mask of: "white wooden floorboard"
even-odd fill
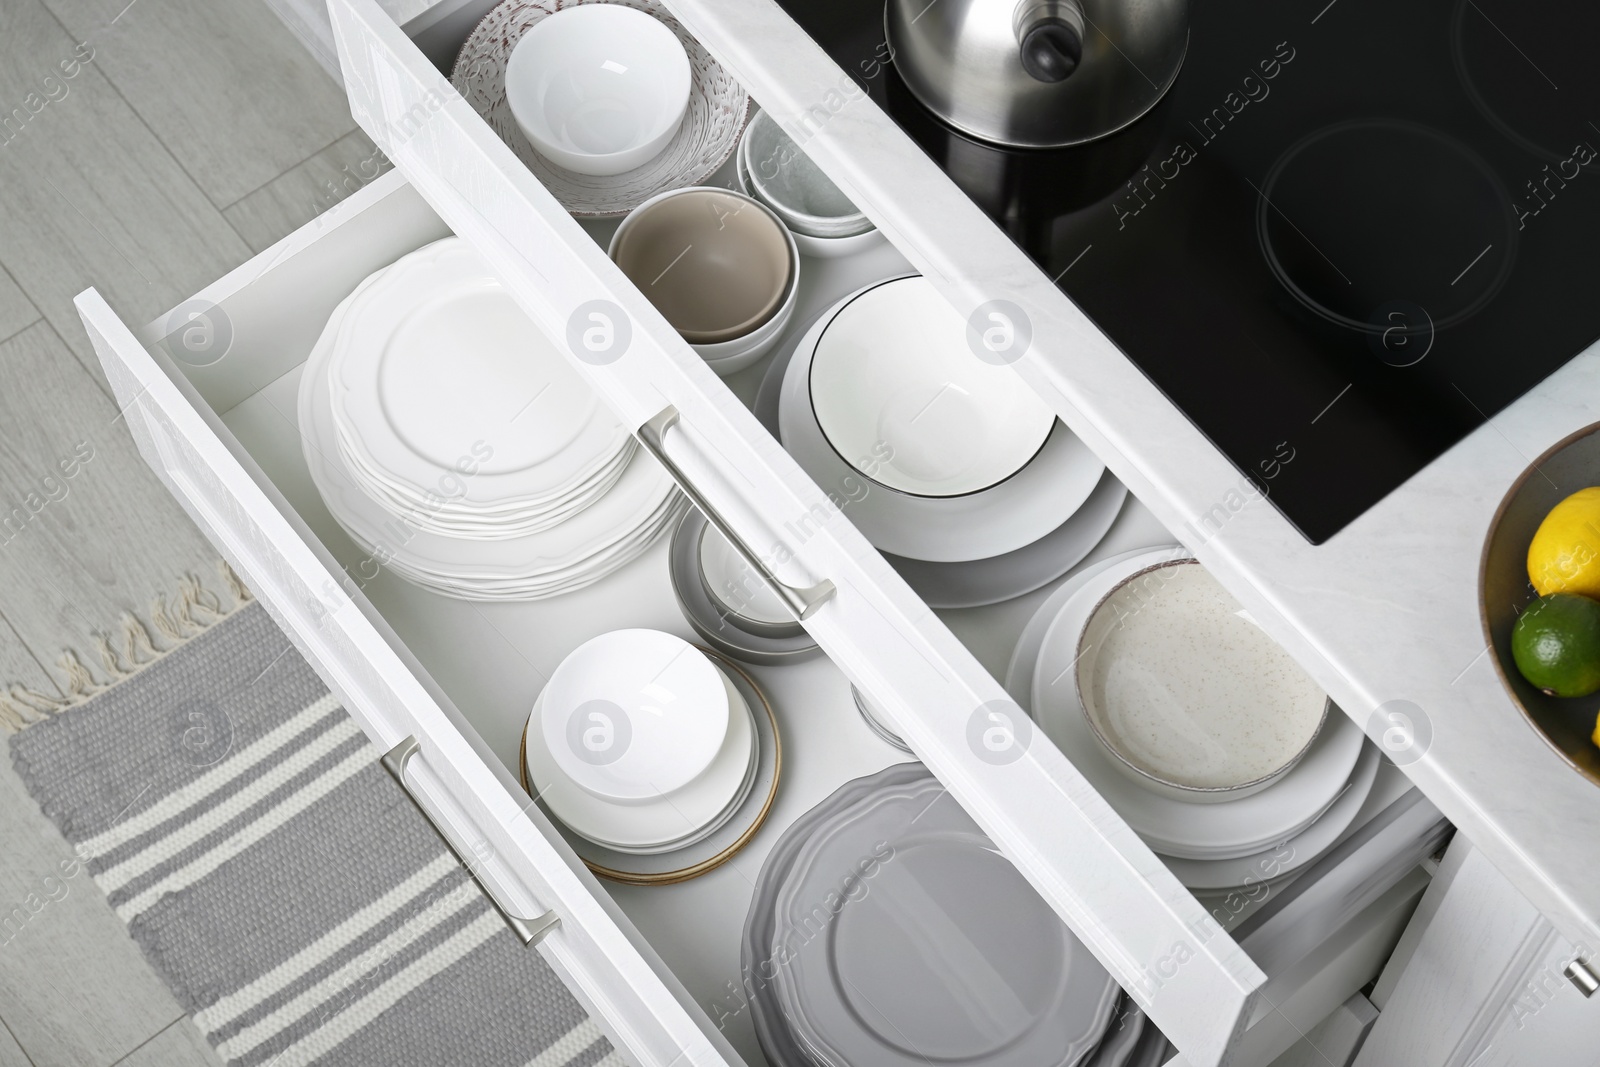
[[[7,1028],[0,1027],[0,1067],[34,1067]]]
[[[93,669],[94,635],[114,630],[124,612],[132,611],[148,619],[153,598],[172,595],[181,576],[194,572],[210,589],[222,589],[214,564],[218,554],[185,517],[137,453],[117,408],[73,358],[48,323],[38,322],[0,345],[0,502],[0,606],[15,623],[26,647],[51,668],[64,650],[73,649]]]
[[[254,251],[260,252],[323,213],[393,166],[362,130],[355,130],[230,206],[222,212]]]
[[[99,369],[70,299],[91,283],[101,289],[114,308],[134,322],[145,323],[247,258],[250,249],[99,68],[100,51],[66,78],[61,65],[75,62],[79,44],[38,0],[5,0],[0,5],[0,117],[9,117],[0,135],[0,263],[95,375]],[[213,119],[219,129],[240,119],[217,110]]]
[[[356,128],[344,93],[261,0],[106,0],[45,0],[73,37],[93,44],[97,66],[217,207],[231,204]]]
[[[205,1041],[198,1028],[189,1017],[184,1016],[117,1063],[114,1067],[221,1067],[223,1061]]]
[[[0,269],[0,340],[9,338],[39,318],[40,314],[10,275]]]

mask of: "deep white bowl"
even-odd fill
[[[540,154],[559,166],[578,173],[606,176],[630,171],[656,156],[676,133],[683,119],[691,87],[690,63],[682,43],[666,25],[642,11],[613,4],[594,3],[565,8],[534,24],[514,47],[506,68],[506,100],[520,129]]]
[[[730,709],[722,673],[697,649],[674,635],[650,629],[623,629],[602,634],[575,648],[556,668],[542,694],[541,729],[548,748],[564,776],[589,793],[613,803],[649,804],[690,784],[706,771],[721,750],[729,727]]]
[[[1035,459],[1055,425],[1055,415],[1011,367],[983,361],[969,346],[966,323],[925,278],[916,277],[883,283],[838,312],[819,340],[809,370],[810,399],[819,425],[834,450],[865,476],[889,488],[922,497],[956,497],[981,492],[1009,479]],[[860,457],[878,457],[889,456],[868,470]]]

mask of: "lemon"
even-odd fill
[[[1597,716],[1596,726],[1591,738],[1596,745],[1600,747],[1600,716]]]
[[[1530,543],[1527,560],[1528,574],[1533,587],[1541,596],[1561,592],[1600,598],[1600,487],[1589,487],[1578,491],[1557,504],[1545,517]]]

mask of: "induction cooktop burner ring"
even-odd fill
[[[1517,50],[1542,80],[1549,81],[1549,76],[1496,26],[1473,0],[1458,0],[1450,25],[1450,47],[1452,60],[1458,79],[1465,94],[1484,119],[1505,138],[1542,160],[1560,166],[1570,161],[1570,155],[1541,144],[1509,122],[1491,102],[1473,75],[1466,42],[1468,15],[1479,16],[1494,35],[1509,42],[1506,47]],[[1554,81],[1550,82],[1552,92],[1557,91]]]
[[[1498,175],[1471,147],[1437,129],[1413,122],[1388,117],[1342,121],[1316,130],[1296,141],[1276,159],[1257,191],[1256,229],[1259,248],[1274,278],[1301,306],[1328,322],[1358,332],[1386,347],[1396,330],[1431,343],[1435,331],[1465,322],[1498,296],[1513,272],[1518,242],[1512,199]],[[1432,176],[1456,183],[1454,191],[1493,208],[1492,212],[1474,211],[1471,220],[1488,220],[1479,236],[1491,238],[1475,260],[1469,252],[1462,257],[1459,275],[1432,270],[1431,293],[1417,293],[1428,286],[1403,283],[1391,285],[1383,298],[1369,298],[1364,319],[1332,305],[1340,294],[1358,295],[1356,284],[1283,208],[1284,200],[1299,200],[1327,174],[1325,169],[1294,170],[1294,165],[1338,138],[1387,137],[1394,141],[1405,149],[1418,152],[1417,173],[1427,164],[1441,171]],[[1328,198],[1318,198],[1317,214],[1358,230],[1371,214],[1394,210],[1393,190],[1372,185],[1387,161],[1375,152],[1340,152],[1340,161],[1379,159],[1370,172],[1356,175],[1369,180],[1369,187],[1336,186],[1356,202],[1363,192],[1380,200],[1354,203],[1354,217],[1341,220],[1327,210]],[[1332,270],[1349,290],[1334,285],[1334,298],[1320,296],[1295,276],[1297,268],[1273,238],[1277,219],[1313,252],[1301,259]],[[1424,190],[1409,201],[1414,217],[1425,217],[1430,208],[1448,201],[1435,190]],[[1381,256],[1386,267],[1404,261],[1407,246],[1402,243]],[[1310,225],[1311,212],[1300,212],[1300,221]],[[1398,363],[1381,353],[1393,365],[1407,365],[1420,356]],[[1285,183],[1309,181],[1306,189]]]

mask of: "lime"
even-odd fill
[[[1512,631],[1511,644],[1513,657],[1524,678],[1547,694],[1560,697],[1581,697],[1600,690],[1600,602],[1575,594],[1557,593],[1539,598],[1521,613]]]

